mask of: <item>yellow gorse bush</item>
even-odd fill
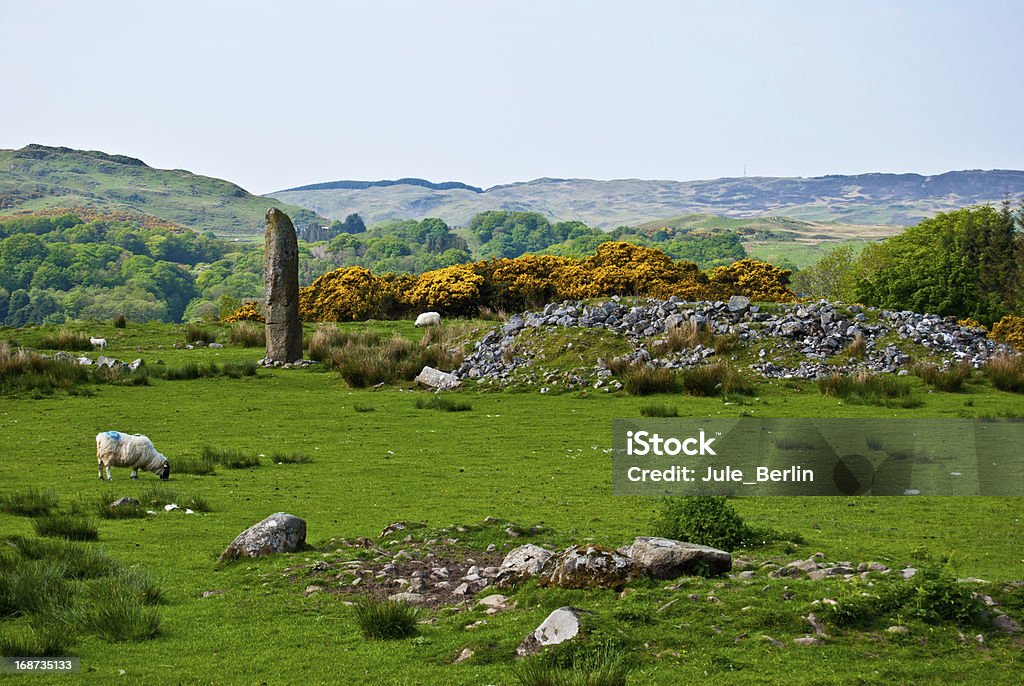
[[[989,335],[992,339],[1003,342],[1018,350],[1024,350],[1024,317],[1013,315],[1007,315],[994,324]]]
[[[327,273],[300,291],[300,315],[304,321],[342,321],[395,317],[414,312],[433,310],[443,314],[472,315],[481,307],[514,311],[563,299],[583,299],[615,295],[666,298],[676,295],[684,300],[717,299],[740,293],[756,300],[791,301],[795,295],[787,288],[790,272],[756,260],[744,260],[705,274],[693,262],[677,261],[659,250],[622,242],[608,242],[600,245],[594,254],[582,260],[560,256],[534,255],[488,260],[426,272],[416,277],[407,274],[376,276],[363,267],[347,267]]]
[[[239,308],[225,317],[222,321],[230,323],[244,321],[264,322],[265,320],[260,304],[255,301],[251,301],[244,304]]]

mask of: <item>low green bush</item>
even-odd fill
[[[355,604],[354,609],[356,619],[364,636],[373,639],[397,639],[409,637],[417,633],[418,608],[403,602],[385,601],[365,597]]]

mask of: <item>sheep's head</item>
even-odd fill
[[[159,478],[165,481],[169,479],[170,469],[169,461],[165,461],[161,470],[159,473]]]

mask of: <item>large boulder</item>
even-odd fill
[[[220,556],[221,561],[247,557],[257,557],[275,553],[289,553],[297,551],[305,545],[306,533],[306,523],[303,519],[280,511],[248,528],[236,537]]]
[[[299,316],[298,250],[296,233],[289,216],[275,208],[270,208],[266,214],[265,248],[263,270],[265,293],[265,310],[266,359],[288,363],[302,359],[302,332]]]
[[[553,611],[535,630],[525,637],[517,649],[517,655],[524,657],[539,654],[546,646],[559,644],[578,636],[580,629],[579,619],[583,611],[570,607],[562,607]]]
[[[570,547],[551,557],[545,564],[539,575],[539,585],[544,586],[577,589],[605,588],[618,589],[625,585],[633,576],[634,564],[632,558],[600,545],[579,545]]]
[[[461,381],[454,374],[441,371],[426,365],[415,379],[416,382],[433,389],[440,390],[450,390],[461,386]]]
[[[638,572],[656,579],[672,579],[682,576],[696,575],[711,576],[726,573],[731,569],[732,562],[730,553],[712,547],[664,538],[652,537],[636,537],[632,545],[621,550],[622,553],[632,558]]]
[[[499,586],[508,586],[518,583],[539,574],[549,559],[553,556],[552,552],[533,544],[524,544],[513,549],[505,557],[500,567],[496,581]]]

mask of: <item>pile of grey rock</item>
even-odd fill
[[[604,303],[589,305],[572,301],[548,305],[542,310],[513,315],[504,325],[488,332],[453,374],[460,379],[507,382],[520,378],[514,373],[535,363],[528,345],[516,344],[522,332],[548,327],[603,329],[625,336],[633,348],[623,361],[667,368],[690,368],[716,355],[712,346],[700,345],[674,353],[656,354],[658,341],[673,327],[690,322],[717,335],[735,335],[739,347],[757,346],[758,361],[749,366],[765,378],[800,378],[811,379],[836,372],[847,373],[854,371],[905,373],[913,346],[921,346],[947,366],[963,360],[978,368],[992,356],[1010,349],[987,338],[984,329],[960,326],[954,318],[900,311],[874,310],[859,306],[828,303],[775,304],[763,309],[740,295],[725,301],[684,302],[675,297],[627,306],[617,296]],[[574,370],[578,378],[562,380],[569,386],[588,384],[598,388],[611,384],[607,361],[595,360],[593,367]],[[847,348],[857,339],[863,339],[865,350],[863,356],[846,355]]]
[[[96,366],[101,369],[105,368],[118,372],[134,372],[144,365],[144,361],[140,358],[136,359],[131,362],[126,362],[110,357],[101,355],[97,357],[95,361],[86,356],[75,357],[65,351],[60,351],[54,354],[54,359],[69,362],[73,362],[82,366]]]

